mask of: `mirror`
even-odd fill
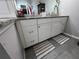
[[[19,16],[35,16],[40,15],[47,16],[45,15],[49,16],[48,15],[54,16],[58,16],[59,14],[59,8],[60,0],[16,0],[16,7],[18,15]]]

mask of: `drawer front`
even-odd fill
[[[31,40],[33,41],[26,42],[26,47],[28,47],[32,46],[37,43],[38,43],[38,40]]]
[[[46,23],[51,22],[51,18],[46,19],[48,18],[44,19],[38,19],[38,24]]]
[[[23,31],[26,42],[29,42],[34,40],[37,39],[37,26],[31,26],[27,27],[23,27]]]
[[[29,47],[33,45],[34,43],[30,41],[31,42],[26,42],[26,47]]]
[[[23,26],[35,25],[37,21],[35,20],[22,20],[21,23]]]
[[[23,27],[22,25],[22,29],[24,34],[25,41],[26,43],[25,42],[26,46],[27,47],[32,46],[33,45],[37,43],[38,43],[38,39],[37,26],[35,25],[31,26]]]

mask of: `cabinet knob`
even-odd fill
[[[34,40],[30,41],[33,42],[34,42]]]
[[[31,33],[33,33],[33,31],[28,32]]]
[[[40,26],[37,27],[40,28]]]

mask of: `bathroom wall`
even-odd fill
[[[47,15],[48,13],[52,14],[50,13],[54,12],[54,6],[56,5],[56,1],[54,0],[40,0],[40,2],[42,2],[46,4],[46,9],[45,7],[46,11]]]
[[[61,0],[60,7],[59,11],[60,9],[60,15],[64,15],[69,16],[69,19],[67,25],[65,29],[65,32],[76,36],[79,37],[79,0]]]
[[[20,7],[20,5],[26,5],[26,7],[27,9],[29,5],[30,7],[31,1],[32,0],[17,0],[16,3],[16,7],[19,11]]]

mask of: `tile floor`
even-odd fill
[[[79,59],[79,45],[78,47],[77,43],[79,40],[73,38],[69,38],[71,39],[69,40],[63,44],[59,46],[56,46],[58,47],[54,50],[54,57],[53,54],[52,55],[54,58],[51,59]],[[58,42],[58,44],[59,44],[59,43]]]
[[[49,42],[51,42],[55,46],[55,49],[52,51],[52,55],[50,55],[48,56],[49,58],[46,59],[79,59],[79,46],[77,45],[77,43],[79,40],[76,39],[74,38],[69,37],[70,39],[63,44],[58,43],[56,40],[53,39],[48,39]],[[31,57],[34,57],[32,54],[33,51],[32,50],[33,50],[33,48],[31,48],[31,50],[28,49],[26,53],[27,56],[26,59],[28,58],[30,59],[33,59],[33,58],[31,58]],[[29,52],[30,51],[30,54],[29,55],[30,55],[30,58],[28,56],[27,52]],[[36,57],[34,59],[36,59]],[[31,51],[32,51],[32,52]],[[34,55],[35,55],[35,54]],[[52,56],[52,57],[51,57]]]

